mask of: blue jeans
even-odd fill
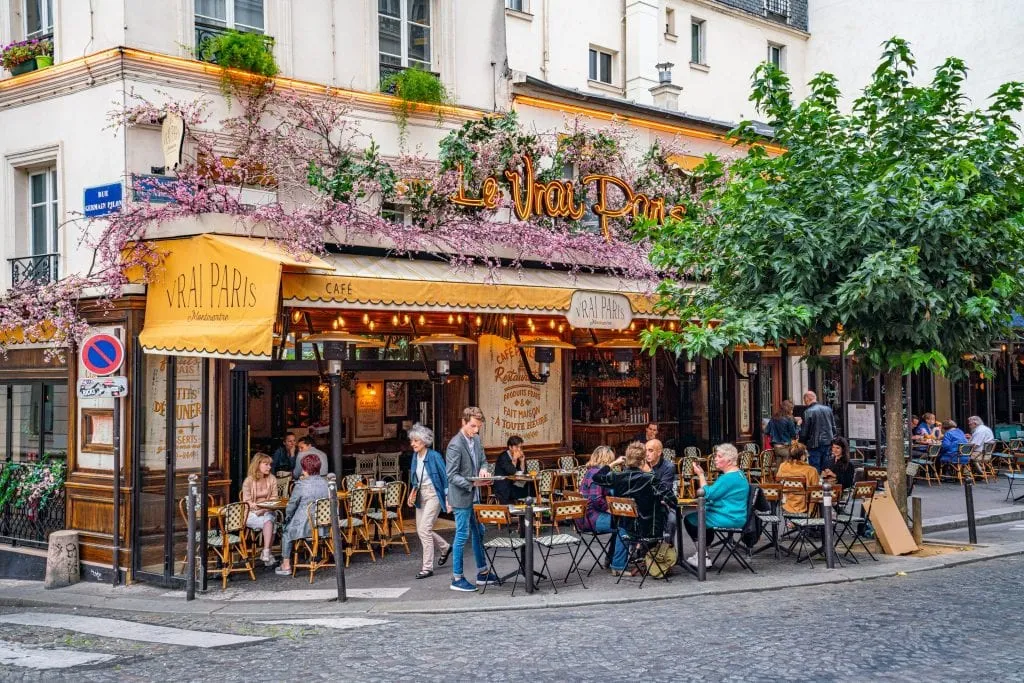
[[[831,444],[808,449],[808,463],[816,469],[819,473],[824,469],[829,469],[832,463],[830,454],[831,450]]]
[[[456,530],[453,542],[453,565],[452,569],[454,578],[461,578],[463,574],[463,567],[464,545],[471,537],[478,573],[487,571],[487,563],[482,540],[485,529],[476,521],[472,506],[464,508],[454,508],[454,514],[456,525]]]
[[[628,548],[627,543],[629,543],[627,533],[624,528],[619,528],[615,542],[613,556],[611,562],[611,569],[621,571],[625,569],[628,557]]]

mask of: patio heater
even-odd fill
[[[373,339],[340,331],[329,331],[304,337],[302,341],[308,343],[321,343],[323,347],[323,356],[328,364],[328,380],[330,389],[331,457],[334,471],[339,478],[343,475],[342,466],[343,421],[341,400],[343,363],[346,353],[346,348],[350,343],[362,347],[384,347],[383,343]]]
[[[612,351],[616,369],[619,375],[627,375],[630,371],[635,349],[642,349],[642,345],[638,340],[628,339],[612,339],[596,344],[595,348]]]
[[[574,345],[555,338],[538,338],[516,343],[521,352],[523,364],[531,383],[540,384],[545,384],[550,375],[550,364],[555,361],[555,354],[557,349],[575,349]],[[532,348],[534,352],[534,360],[537,364],[538,369],[536,374],[533,373],[525,354],[525,350]]]
[[[457,346],[477,345],[475,340],[450,333],[436,333],[415,338],[409,344],[421,347],[424,359],[434,361],[435,367],[433,371],[427,370],[428,376],[432,382],[440,388],[435,393],[434,433],[439,439],[444,440],[444,386],[450,373],[450,362],[457,359]]]

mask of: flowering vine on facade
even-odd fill
[[[371,243],[397,254],[430,252],[450,261],[454,267],[516,268],[525,260],[579,270],[601,267],[632,279],[655,281],[645,241],[635,238],[630,214],[610,221],[609,240],[594,228],[592,212],[578,218],[539,216],[520,221],[512,210],[515,201],[506,182],[493,210],[472,209],[450,201],[461,187],[477,193],[486,178],[524,167],[527,158],[535,160],[537,182],[582,178],[596,174],[614,175],[640,189],[680,203],[692,193],[687,176],[666,162],[678,150],[664,144],[643,150],[621,125],[595,132],[577,118],[566,121],[567,132],[524,132],[513,111],[468,122],[442,140],[437,162],[419,154],[385,159],[351,115],[351,102],[335,93],[311,97],[269,85],[235,98],[236,114],[210,126],[210,103],[206,100],[151,102],[128,92],[132,105],[110,114],[111,127],[124,131],[135,126],[157,126],[167,111],[184,119],[188,132],[185,159],[170,182],[128,178],[129,191],[136,195],[119,213],[89,222],[82,243],[96,253],[90,270],[49,284],[26,283],[10,290],[0,304],[0,341],[20,329],[30,337],[78,340],[88,331],[77,306],[80,296],[96,297],[101,305],[121,296],[128,282],[147,282],[158,255],[146,241],[151,227],[177,219],[211,213],[235,216],[244,232],[258,225],[293,254],[322,254],[326,244]],[[412,224],[394,223],[380,216],[381,201],[409,204]],[[599,200],[594,185],[576,182],[574,202],[590,208]],[[242,201],[244,188],[269,190],[273,199],[254,206]],[[611,202],[627,201],[611,187]]]

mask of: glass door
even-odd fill
[[[138,579],[175,587],[183,585],[187,537],[186,499],[189,473],[200,475],[200,497],[203,498],[209,457],[201,457],[208,451],[207,388],[208,361],[202,359],[145,354],[138,352],[136,385],[139,389],[136,407],[136,440],[134,451],[137,455],[133,501],[133,572]],[[206,537],[202,525],[204,505],[196,519],[200,538]],[[201,545],[198,566],[203,567],[206,548]]]

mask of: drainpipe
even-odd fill
[[[549,4],[549,0],[543,0],[542,5],[543,18],[542,27],[542,54],[541,73],[544,81],[548,81],[548,66],[550,59],[550,51],[549,53],[550,42],[549,27],[550,23],[549,12],[550,8]]]

